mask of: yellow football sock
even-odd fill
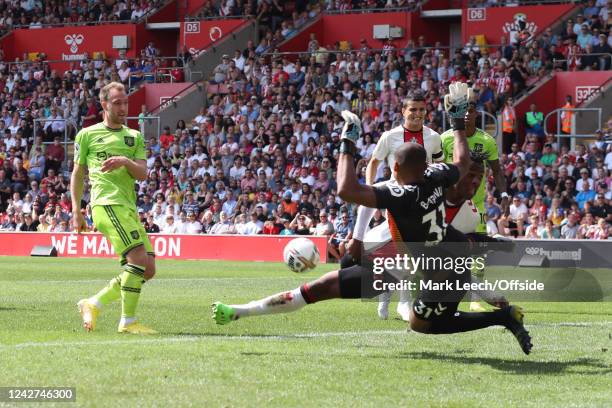
[[[144,267],[128,263],[124,267],[124,271],[121,276],[121,288],[122,310],[122,318],[134,318],[142,286],[144,282],[144,273],[145,269]]]
[[[121,294],[121,275],[114,278],[102,289],[95,295],[90,299],[93,302],[98,306],[104,306],[113,301],[120,298]]]

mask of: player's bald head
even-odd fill
[[[408,142],[403,144],[396,150],[395,155],[394,153],[396,162],[400,168],[413,169],[417,168],[421,168],[426,165],[427,156],[425,148],[421,144]]]

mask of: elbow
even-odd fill
[[[337,194],[342,200],[347,201],[348,201],[349,195],[350,195],[347,188],[343,186],[338,186],[338,189]]]
[[[337,194],[343,201],[348,202],[354,202],[355,194],[354,194],[357,190],[357,186],[345,185],[339,185],[338,188]]]
[[[469,155],[461,155],[463,156],[459,156],[453,164],[458,167],[461,168],[469,168],[471,161]]]
[[[461,157],[456,161],[453,164],[457,167],[458,167],[462,178],[468,172],[471,164],[471,160],[468,155],[467,157]]]
[[[338,196],[345,202],[349,203],[353,203],[361,205],[365,205],[362,201],[362,193],[360,187],[361,187],[358,183],[357,185],[344,187],[338,190]]]

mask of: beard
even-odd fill
[[[109,112],[105,112],[106,116],[108,119],[109,124],[116,125],[122,125],[124,124],[123,121],[119,115],[112,114]]]

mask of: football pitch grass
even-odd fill
[[[526,407],[611,406],[612,394],[612,303],[525,303],[526,323],[535,343],[531,356],[524,355],[512,335],[500,327],[454,335],[425,335],[407,331],[405,323],[394,318],[383,322],[376,317],[376,303],[338,300],[311,305],[295,313],[242,319],[225,326],[215,326],[210,313],[211,302],[242,303],[295,287],[336,267],[322,264],[314,271],[296,275],[281,264],[158,260],[156,278],[144,286],[138,313],[140,321],[159,331],[159,335],[143,337],[115,333],[120,310],[119,301],[103,310],[94,333],[83,332],[75,302],[96,292],[120,271],[116,259],[20,258],[0,257],[0,386],[38,387],[43,386],[76,387],[77,406],[206,407],[404,406],[445,407],[505,406]],[[390,316],[396,316],[393,302]],[[42,406],[71,405],[46,403]]]

